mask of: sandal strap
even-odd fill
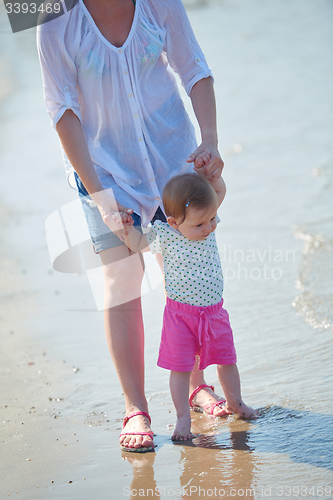
[[[125,417],[123,420],[123,424],[122,428],[124,428],[129,420],[130,419],[136,416],[141,415],[145,416],[149,421],[150,425],[151,423],[151,419],[148,413],[141,411],[139,411]],[[134,433],[137,434],[141,434],[139,433]],[[128,434],[130,434],[129,432]]]
[[[214,403],[209,403],[205,405],[202,407],[204,412],[208,413],[209,412],[212,417],[215,407],[219,406],[221,404],[227,403],[226,402],[225,398]]]
[[[214,391],[214,386],[210,386],[206,384],[202,384],[195,389],[190,396],[189,401],[190,406],[192,406],[194,397],[195,397],[197,393],[205,387],[210,388]]]
[[[152,439],[154,436],[154,432],[152,431],[148,432],[125,432],[120,434],[119,437],[125,435],[135,435],[150,436]]]

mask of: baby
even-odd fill
[[[170,390],[177,414],[177,420],[172,440],[177,441],[192,439],[190,408],[197,409],[189,401],[190,375],[194,365],[196,355],[200,356],[199,370],[204,369],[209,365],[216,364],[218,377],[226,400],[219,401],[219,407],[224,409],[224,415],[234,413],[245,419],[255,417],[255,411],[244,403],[241,396],[240,380],[236,362],[236,354],[228,314],[223,307],[223,276],[214,232],[218,222],[217,211],[224,198],[226,190],[222,177],[213,182],[209,182],[194,172],[173,177],[165,186],[162,197],[164,210],[167,217],[167,223],[156,221],[148,234],[143,235],[127,221],[127,214],[117,213],[110,215],[122,228],[117,233],[131,250],[136,252],[149,251],[162,254],[167,298],[164,312],[162,334],[158,360],[158,366],[170,370]]]

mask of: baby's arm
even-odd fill
[[[104,219],[104,221],[110,228],[126,245],[129,248],[134,252],[146,252],[150,250],[146,236],[139,232],[133,225],[133,221],[128,221],[128,215],[123,212],[114,212],[107,215]]]
[[[220,206],[225,196],[226,192],[226,185],[221,175],[216,181],[211,181],[207,180],[211,185],[215,191],[218,197],[219,202],[219,206]],[[196,171],[205,165],[209,164],[211,160],[210,153],[206,151],[197,155],[194,161],[194,168]],[[197,173],[205,178],[204,174]]]
[[[211,185],[215,191],[217,195],[219,203],[219,207],[221,205],[223,201],[226,194],[226,186],[222,176],[215,181],[208,181]]]

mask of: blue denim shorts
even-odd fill
[[[87,191],[76,172],[74,174],[76,183],[84,212],[93,246],[95,253],[98,253],[109,248],[117,247],[124,244],[109,228],[104,222],[97,207],[93,202]],[[160,220],[166,223],[166,219],[164,213],[159,206],[151,222],[153,223],[156,220]],[[132,217],[134,221],[134,225],[141,233],[141,217],[137,214],[133,212]]]

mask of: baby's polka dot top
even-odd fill
[[[204,241],[190,240],[167,224],[160,221],[156,221],[146,236],[152,253],[160,253],[163,257],[163,266],[165,277],[165,283],[167,295],[172,300],[197,306],[207,306],[215,304],[221,301],[223,289],[223,275],[214,231]]]

